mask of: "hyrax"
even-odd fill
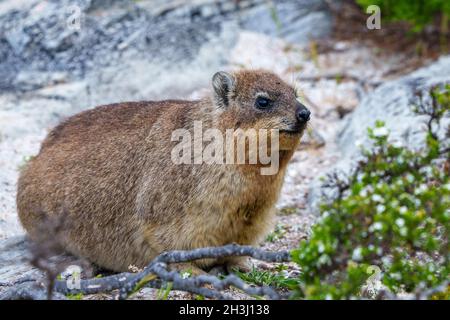
[[[86,259],[104,268],[116,271],[126,271],[130,265],[143,267],[162,251],[178,249],[182,250],[233,243],[255,245],[269,232],[274,215],[274,209],[283,181],[286,167],[296,148],[310,115],[308,109],[298,102],[294,89],[277,76],[267,71],[218,72],[213,76],[211,96],[194,102],[177,100],[120,103],[97,107],[71,117],[52,130],[43,142],[39,153],[21,173],[18,184],[17,205],[20,219],[32,240],[40,238],[43,224],[50,219],[57,219],[63,215],[66,225],[62,244],[68,252]],[[224,133],[228,129],[279,129],[279,170],[273,175],[261,175],[262,163],[219,164],[191,163],[175,164],[172,158],[173,149],[181,142],[173,140],[172,133],[178,129],[186,129],[192,132],[195,121],[201,121],[203,129],[214,128]],[[245,267],[241,258],[220,261],[208,260],[196,261],[194,267],[208,268],[218,263],[228,266]]]

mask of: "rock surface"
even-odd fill
[[[376,120],[381,120],[385,122],[385,126],[389,129],[391,138],[411,146],[423,146],[424,133],[426,129],[425,123],[426,117],[415,114],[413,110],[415,104],[417,100],[416,92],[422,92],[426,95],[429,89],[437,85],[442,85],[450,82],[450,56],[446,56],[429,66],[420,69],[400,79],[382,84],[374,91],[363,99],[353,113],[348,116],[342,125],[342,130],[339,135],[338,144],[345,156],[352,158],[359,151],[358,144],[365,144],[367,141],[367,127],[373,127]],[[366,126],[361,126],[362,122]]]
[[[36,275],[37,272],[26,263],[29,257],[29,253],[27,247],[27,242],[23,236],[16,236],[0,242],[0,284],[5,286],[23,277]],[[0,287],[0,293],[2,288]]]
[[[43,1],[32,0],[27,3],[0,7],[0,73],[4,75],[0,80],[0,90],[28,90],[54,83],[54,72],[64,73],[71,80],[78,79],[91,72],[104,74],[103,68],[112,67],[114,71],[108,77],[120,76],[116,81],[130,80],[140,70],[138,79],[129,85],[144,96],[148,93],[154,93],[147,88],[142,92],[141,80],[161,93],[168,89],[152,80],[172,70],[174,78],[181,73],[188,74],[184,68],[194,65],[198,75],[189,73],[189,81],[183,81],[185,86],[174,89],[181,96],[196,86],[202,75],[224,64],[240,30],[248,30],[283,38],[299,43],[305,43],[312,37],[321,37],[328,34],[331,21],[323,1],[291,1],[284,0],[273,2],[259,0],[229,1],[224,0],[168,1],[105,1],[83,0]],[[40,72],[39,77],[29,77],[30,72]],[[102,82],[115,80],[102,77]]]

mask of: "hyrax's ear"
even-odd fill
[[[212,83],[214,90],[214,94],[216,102],[219,106],[225,107],[229,105],[229,101],[230,93],[234,90],[236,81],[234,76],[226,72],[222,71],[215,73],[212,79]]]

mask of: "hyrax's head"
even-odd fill
[[[212,79],[215,101],[218,107],[222,111],[221,119],[230,127],[235,129],[239,128],[246,129],[252,128],[257,129],[275,129],[279,131],[280,140],[280,149],[290,150],[296,147],[310,117],[310,111],[298,101],[294,88],[286,83],[273,73],[261,70],[251,71],[245,70],[233,73],[217,72]]]

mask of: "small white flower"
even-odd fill
[[[380,204],[376,206],[376,209],[377,213],[383,213],[385,211],[386,207],[384,205]]]
[[[392,272],[391,277],[396,280],[401,280],[402,278],[402,277],[400,273],[393,273]]]
[[[371,229],[374,230],[378,231],[383,229],[383,224],[380,222],[376,222],[371,225]]]
[[[383,137],[388,135],[389,133],[388,129],[385,127],[381,127],[377,128],[374,128],[373,131],[373,135],[376,137]]]
[[[323,243],[319,243],[318,247],[318,251],[319,253],[323,253],[325,251],[325,247]]]
[[[378,202],[383,202],[383,198],[378,194],[373,194],[371,198],[373,200],[371,201]]]
[[[433,169],[430,167],[424,167],[420,169],[420,172],[427,177],[431,177],[433,173]]]
[[[428,190],[428,186],[425,184],[421,184],[415,191],[416,194],[418,194],[426,192]]]
[[[184,272],[181,274],[181,278],[184,279],[186,279],[190,277],[190,273],[188,272]]]
[[[381,259],[384,266],[390,266],[392,263],[392,259],[386,256],[382,257]]]
[[[331,262],[329,257],[327,256],[329,255],[323,254],[325,255],[321,255],[317,261],[316,265],[318,266],[329,265],[330,265]]]
[[[361,197],[366,197],[367,195],[367,189],[362,189],[359,194]]]
[[[398,140],[397,140],[393,142],[392,141],[392,146],[396,148],[400,148],[404,146],[403,145],[402,141]],[[402,161],[403,163],[403,158]]]
[[[408,209],[406,206],[401,206],[399,210],[400,214],[404,214],[407,213]]]
[[[402,236],[406,236],[408,231],[409,230],[405,227],[401,227],[403,228],[400,228],[400,235]]]
[[[357,247],[356,250],[355,248],[352,254],[352,260],[357,261],[361,261],[362,259],[362,249],[361,247]]]
[[[405,220],[403,218],[399,218],[395,220],[396,225],[400,228],[402,228],[405,224]]]
[[[410,183],[414,182],[414,176],[412,174],[408,173],[406,176],[407,181]]]

